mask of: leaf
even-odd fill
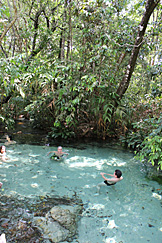
[[[23,98],[25,98],[25,94],[20,86],[20,93]]]

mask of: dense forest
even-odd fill
[[[21,116],[32,121],[34,127],[46,130],[51,138],[62,138],[89,137],[105,139],[110,138],[120,139],[121,143],[133,149],[141,161],[146,159],[158,168],[162,169],[162,37],[162,5],[160,0],[138,0],[134,1],[128,0],[49,0],[0,0],[0,7],[0,121],[6,128],[11,128],[16,120]]]

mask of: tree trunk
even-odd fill
[[[7,27],[4,25],[4,29],[3,32],[0,37],[0,46],[1,44],[1,43],[4,37],[12,26],[13,26],[17,19],[17,8],[15,4],[14,0],[12,0],[13,4],[14,11],[14,15],[15,15],[13,20],[11,22]]]
[[[153,0],[147,0],[144,13],[140,24],[138,28],[138,33],[135,42],[130,59],[129,63],[126,70],[125,74],[122,81],[120,83],[116,93],[118,94],[119,101],[122,98],[129,86],[130,80],[135,67],[136,62],[139,52],[140,49],[142,45],[144,36],[149,19],[154,10],[160,1],[160,0],[155,1]],[[117,100],[115,106],[117,106],[117,102],[118,104]]]

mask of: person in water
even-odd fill
[[[51,159],[55,159],[55,158],[59,159],[63,157],[64,155],[68,155],[68,153],[62,151],[62,147],[60,145],[57,150],[58,151],[52,151],[48,153],[49,156],[50,153],[54,153],[51,157]]]
[[[5,141],[5,144],[6,146],[14,144],[16,144],[16,141],[13,141],[11,136],[7,135],[5,136],[7,141],[6,143]]]
[[[109,174],[101,172],[102,173],[100,173],[102,177],[104,180],[104,182],[98,184],[98,188],[99,190],[100,186],[104,185],[109,186],[115,185],[115,184],[123,179],[122,174],[123,173],[119,170],[115,170],[114,174]],[[108,178],[104,176],[107,175],[112,177],[110,178]]]
[[[0,234],[0,243],[6,243],[6,238],[4,232],[1,236]]]
[[[3,161],[7,160],[6,159],[6,148],[3,144],[1,147],[0,145],[0,159]]]
[[[4,183],[0,182],[0,190],[1,188],[3,184]]]

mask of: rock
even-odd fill
[[[79,199],[70,198],[62,197],[64,198],[56,197],[40,197],[32,203],[30,198],[20,200],[17,198],[9,196],[1,196],[1,204],[5,210],[0,210],[0,216],[1,226],[5,231],[8,241],[23,243],[33,243],[31,242],[40,243],[47,243],[70,242],[75,235],[77,230],[77,221],[80,220],[78,216],[82,213],[83,207],[83,202]],[[43,206],[46,204],[46,207]]]
[[[51,240],[52,242],[57,243],[63,241],[67,239],[69,234],[69,230],[68,230],[61,226],[58,222],[54,221],[49,220],[51,219],[47,219],[44,217],[35,217],[34,219],[34,223],[38,226],[40,230],[43,230],[43,237]]]
[[[76,223],[78,219],[78,215],[80,214],[82,210],[82,206],[80,205],[58,205],[60,206],[55,206],[47,213],[45,217],[34,217],[33,223],[37,226],[39,230],[43,231],[43,237],[49,239],[53,242],[58,243],[56,242],[61,242],[67,240],[76,234],[77,227]]]
[[[106,243],[116,243],[115,239],[111,238],[106,238]]]
[[[71,214],[70,210],[61,208],[62,207],[56,206],[52,208],[50,212],[51,213],[51,217],[61,225],[67,229],[70,230],[71,233],[75,233],[76,229],[76,220],[75,222],[76,217],[72,212]]]
[[[157,167],[155,166],[151,166],[149,167],[148,165],[147,172],[147,177],[149,180],[153,180],[159,182],[157,183],[162,184],[162,170],[157,170]]]
[[[119,227],[116,225],[114,220],[110,220],[107,227],[107,228],[111,229]]]
[[[25,221],[19,220],[17,224],[17,229],[26,230],[27,229],[27,225]]]

